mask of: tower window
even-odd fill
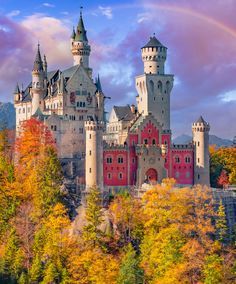
[[[200,160],[200,159],[198,158],[197,160],[199,164]]]
[[[89,153],[90,157],[92,153],[90,149]]]
[[[123,157],[118,157],[118,163],[121,164],[123,163]]]
[[[190,157],[185,157],[185,163],[190,163]]]
[[[106,162],[107,160],[107,164],[112,164],[112,157],[107,157]]]
[[[200,146],[200,143],[199,140],[197,145]]]
[[[92,171],[91,167],[90,169],[89,167],[89,173],[93,172]]]
[[[179,156],[176,156],[175,159],[175,163],[180,163],[180,159]]]
[[[91,134],[89,134],[89,139],[91,139]]]

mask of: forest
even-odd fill
[[[32,118],[22,124],[22,132],[14,144],[6,128],[0,132],[0,283],[38,283],[47,284],[51,283],[110,284],[154,284],[203,283],[207,284],[236,283],[236,256],[235,235],[228,235],[225,209],[222,203],[216,205],[212,197],[212,192],[208,187],[197,186],[191,188],[176,188],[174,179],[165,179],[162,184],[149,189],[141,198],[135,198],[131,192],[122,191],[111,197],[108,205],[104,209],[99,189],[95,187],[89,191],[85,208],[84,224],[81,230],[73,230],[74,220],[67,202],[67,192],[62,190],[63,176],[53,137],[45,125],[36,119]],[[236,183],[236,148],[220,149],[211,148],[211,182],[222,187]]]

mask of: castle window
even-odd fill
[[[190,173],[188,172],[186,172],[186,178],[189,178],[190,177]]]
[[[107,164],[112,164],[112,157],[107,157],[106,162],[107,160]]]
[[[51,125],[51,129],[52,131],[54,127],[52,126],[54,125]]]
[[[132,163],[135,164],[135,160],[137,159],[133,158],[132,159]]]
[[[144,144],[147,145],[148,143],[148,139],[144,139]]]
[[[21,110],[20,107],[18,112],[20,115],[21,111]]]
[[[200,174],[198,174],[198,179],[200,179]]]
[[[156,144],[156,140],[154,138],[152,141],[153,146],[154,145]]]
[[[22,109],[23,113],[25,113],[25,108]]]
[[[175,163],[180,163],[180,159],[179,156],[176,156],[175,159]]]
[[[165,139],[164,144],[167,145],[167,141]]]
[[[198,158],[197,160],[199,164],[200,160],[200,159]]]
[[[89,173],[93,172],[92,171],[91,167],[90,169],[89,167]]]
[[[112,179],[112,175],[113,174],[109,173],[108,172],[107,177],[109,180]]]
[[[83,134],[83,128],[79,128],[79,133],[82,134]]]
[[[55,124],[54,126],[54,131],[58,130],[57,129],[57,126]]]
[[[176,172],[175,175],[176,178],[179,178],[179,172]]]
[[[185,157],[185,163],[190,163],[191,160],[189,156]]]
[[[123,179],[123,174],[121,173],[119,173],[118,177],[120,178],[118,179]]]
[[[118,157],[118,163],[121,164],[123,163],[123,157],[121,156],[122,157]]]
[[[197,145],[200,146],[200,142],[198,141]]]
[[[89,134],[89,139],[91,139],[91,134]]]

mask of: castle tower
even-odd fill
[[[36,55],[32,72],[32,87],[31,91],[32,103],[32,115],[36,112],[38,108],[43,109],[43,96],[45,92],[46,87],[45,83],[45,72],[43,66],[43,62],[41,56],[39,44],[38,45],[38,49]]]
[[[82,15],[82,11],[81,10],[80,15],[79,23],[78,23],[76,31],[75,31],[73,27],[73,31],[71,37],[71,50],[74,60],[74,65],[83,65],[91,74],[91,70],[89,67],[89,58],[91,49],[89,43],[88,45],[88,41],[86,33],[87,33],[84,26]]]
[[[194,123],[192,125],[193,140],[194,146],[194,184],[210,185],[209,161],[209,134],[210,126],[200,115],[200,118]]]
[[[22,97],[21,91],[20,90],[19,85],[17,82],[16,87],[14,93],[14,102],[16,103],[20,101],[21,101]]]
[[[85,123],[86,137],[86,157],[85,161],[86,185],[86,190],[94,186],[97,186],[98,188],[103,189],[103,135],[104,125],[103,121],[86,121]]]
[[[170,94],[173,87],[173,75],[169,74],[165,74],[165,63],[167,56],[167,48],[159,42],[154,35],[145,46],[141,50],[142,54],[142,58],[144,65],[144,74],[136,77],[136,89],[138,93],[137,102],[138,112],[144,115],[149,115],[147,114],[152,113],[164,129],[170,130]]]

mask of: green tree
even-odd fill
[[[203,270],[204,274],[204,284],[219,284],[224,282],[222,282],[223,278],[223,273],[222,258],[216,254],[214,254],[206,257],[206,262]]]
[[[126,253],[123,258],[121,263],[118,277],[117,284],[140,284],[144,283],[144,273],[142,269],[140,268],[139,264],[139,260],[134,249],[133,248],[131,244],[129,244],[126,249]]]
[[[103,219],[102,204],[101,195],[99,191],[96,187],[94,187],[89,190],[87,197],[87,201],[86,214],[85,218],[86,220],[86,224],[83,228],[83,234],[84,240],[94,247],[97,245],[100,245],[102,240],[103,234],[100,228],[101,223],[102,225]]]
[[[225,208],[221,200],[217,211],[216,222],[216,230],[217,238],[223,245],[226,241],[227,237],[227,223],[226,219]]]

